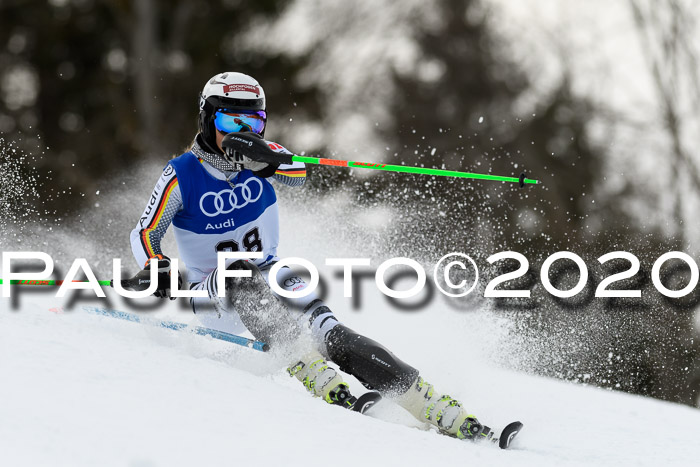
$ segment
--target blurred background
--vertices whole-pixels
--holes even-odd
[[[314,210],[323,201],[351,208],[341,220],[361,231],[377,257],[403,255],[433,263],[447,252],[462,250],[486,268],[486,257],[509,248],[527,255],[532,274],[510,287],[532,287],[534,298],[479,303],[510,319],[527,359],[513,357],[520,370],[700,406],[700,323],[697,292],[676,301],[662,296],[650,286],[650,267],[662,253],[678,249],[698,258],[700,237],[695,216],[699,206],[700,80],[700,3],[689,1],[472,0],[334,1],[144,0],[0,0],[0,242],[5,250],[28,247],[59,250],[71,238],[90,238],[75,249],[90,257],[130,257],[127,238],[166,160],[181,153],[195,136],[199,93],[208,78],[221,71],[240,71],[254,76],[266,90],[269,117],[266,137],[300,154],[518,176],[523,171],[543,184],[522,190],[506,184],[310,167],[307,185],[302,193],[282,190],[294,209]],[[630,251],[642,261],[642,272],[616,287],[644,289],[642,299],[552,299],[536,280],[542,260],[559,249],[577,252],[592,269],[589,292],[606,276],[629,268],[625,261],[594,270],[599,255],[616,250]],[[689,278],[687,264],[668,262],[661,272],[669,288],[682,288]],[[577,276],[565,268],[552,272],[562,289]],[[506,261],[486,279],[518,267]],[[338,222],[341,215],[326,212],[319,224]],[[316,233],[299,233],[299,242]]]

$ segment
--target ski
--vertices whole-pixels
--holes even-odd
[[[495,432],[491,430],[492,429],[484,424],[479,431],[474,433],[473,437],[468,439],[478,442],[486,441],[497,445],[502,449],[507,449],[515,437],[523,426],[522,422],[516,421],[507,425],[501,432],[499,436],[494,436]]]
[[[263,342],[236,335],[230,334],[225,332],[198,326],[190,326],[186,324],[173,322],[164,320],[152,319],[146,321],[142,320],[139,315],[116,310],[87,306],[82,306],[83,310],[92,313],[137,323],[151,323],[159,327],[179,331],[190,331],[196,334],[204,336],[209,336],[215,339],[224,341],[236,344],[256,350],[264,352],[269,351],[269,345]]]
[[[501,432],[500,436],[492,441],[496,442],[497,441],[500,448],[505,449],[509,448],[513,440],[522,428],[523,424],[519,421],[515,421],[507,425]]]
[[[374,391],[370,391],[364,394],[363,394],[354,401],[351,402],[350,410],[364,414],[371,409],[374,404],[380,401],[382,397],[379,392]]]

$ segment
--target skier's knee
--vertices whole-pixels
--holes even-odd
[[[417,379],[419,371],[394,356],[388,349],[375,341],[359,334],[344,326],[339,324],[329,331],[325,339],[330,359],[339,365],[342,370],[353,375],[366,386],[373,389],[401,394],[405,393]]]
[[[322,343],[330,331],[339,324],[337,319],[331,310],[327,307],[323,301],[319,299],[315,299],[306,305],[302,312],[300,319],[302,325],[308,325],[314,337],[317,341]]]
[[[240,259],[228,264],[225,268],[228,271],[250,271],[250,277],[226,277],[224,281],[225,287],[225,294],[228,301],[232,301],[236,290],[239,290],[243,287],[245,287],[245,280],[256,282],[259,269],[252,263]],[[214,275],[212,275],[211,280],[216,282],[210,285],[215,291],[218,286],[218,277],[219,271],[216,271]]]
[[[292,341],[300,333],[293,318],[283,304],[270,291],[267,283],[262,276],[257,266],[250,262],[239,260],[227,266],[226,270],[250,271],[250,277],[226,277],[226,298],[237,312],[246,328],[258,338],[263,340],[272,345],[281,345]]]

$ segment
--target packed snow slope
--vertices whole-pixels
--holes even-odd
[[[436,434],[388,400],[377,405],[370,416],[352,413],[311,397],[299,382],[285,374],[289,362],[273,351],[267,354],[209,338],[87,313],[81,307],[88,305],[130,311],[122,299],[107,289],[108,299],[55,299],[55,288],[14,287],[12,300],[0,298],[0,466],[230,466],[235,465],[344,466],[645,465],[696,465],[700,456],[700,411],[680,405],[528,375],[511,369],[542,355],[536,338],[520,336],[512,322],[477,300],[455,307],[438,294],[418,311],[399,311],[390,306],[370,279],[362,280],[358,311],[342,295],[344,285],[335,268],[322,267],[326,258],[371,257],[373,269],[386,258],[404,255],[427,264],[438,259],[416,256],[426,249],[424,238],[405,238],[394,231],[401,214],[380,206],[363,209],[342,193],[319,200],[311,191],[279,189],[282,234],[279,255],[305,258],[318,266],[328,290],[328,303],[342,323],[377,340],[414,367],[439,390],[458,399],[485,424],[497,429],[517,419],[526,425],[510,451],[451,439]],[[103,202],[81,216],[77,225],[49,225],[31,241],[29,235],[3,235],[0,240],[23,239],[23,243],[6,243],[4,251],[48,251],[64,273],[75,258],[87,258],[98,278],[110,278],[112,257],[121,257],[128,275],[137,272],[128,247],[128,235],[152,189],[152,183],[127,179],[124,185],[103,187]],[[166,306],[140,314],[199,325],[186,303],[162,301],[152,298],[141,307],[146,310],[159,303]],[[461,239],[454,231],[455,250],[474,251],[476,239]],[[164,241],[164,253],[179,257],[170,231]],[[357,395],[364,390],[355,379],[346,378]],[[162,164],[142,173],[159,174]]]
[[[307,394],[301,384],[284,373],[285,363],[275,356],[200,336],[83,312],[84,302],[69,304],[46,294],[23,294],[16,308],[2,298],[0,316],[0,466],[40,465],[69,466],[290,465],[374,466],[463,465],[696,465],[700,455],[700,411],[688,407],[499,369],[488,355],[504,344],[498,330],[501,323],[488,313],[425,312],[408,315],[377,308],[376,312],[338,312],[339,316],[353,327],[377,339],[420,370],[429,381],[460,400],[485,423],[498,428],[515,419],[526,423],[511,451],[452,439],[433,433],[389,400],[378,404],[370,417],[331,406]],[[154,314],[196,324],[192,315],[170,304]],[[357,393],[363,392],[356,380],[348,379]],[[111,305],[118,307],[118,299],[111,295]]]

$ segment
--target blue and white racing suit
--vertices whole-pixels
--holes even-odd
[[[247,170],[236,172],[221,171],[206,161],[215,155],[208,153],[196,138],[190,151],[170,161],[164,169],[136,226],[131,233],[131,247],[137,262],[142,268],[148,259],[161,254],[161,240],[172,223],[181,261],[186,264],[188,272],[187,279],[192,289],[207,290],[209,298],[195,298],[191,300],[194,311],[204,326],[235,334],[241,334],[246,330],[239,317],[226,298],[217,296],[217,253],[224,251],[263,252],[262,259],[251,260],[260,270],[264,278],[268,281],[270,267],[278,260],[279,228],[277,198],[271,180],[292,186],[304,185],[306,173],[304,163],[282,164],[271,178],[262,178]],[[328,308],[313,293],[294,303],[303,314],[298,317],[311,324],[312,332],[322,341],[326,333],[338,323]],[[269,147],[277,153],[290,153],[279,144],[268,142]],[[227,260],[227,266],[235,260]]]
[[[276,193],[268,178],[259,177],[249,170],[228,173],[213,166],[219,163],[215,155],[206,152],[196,138],[192,149],[169,162],[162,174],[137,225],[131,233],[132,250],[139,264],[144,265],[149,258],[162,253],[160,243],[168,227],[172,224],[180,255],[188,269],[188,280],[192,289],[207,291],[208,297],[191,299],[193,310],[202,324],[211,328],[235,334],[245,333],[246,328],[227,297],[218,298],[217,281],[217,253],[221,251],[262,252],[262,258],[253,261],[269,285],[269,270],[278,259],[279,227]],[[303,327],[309,326],[319,351],[370,388],[407,396],[403,406],[420,418],[424,410],[424,394],[429,386],[422,383],[417,370],[401,361],[379,343],[359,334],[339,323],[329,308],[312,292],[305,297],[285,301],[291,317]],[[279,166],[271,179],[289,185],[303,185],[305,178],[305,168],[302,163]],[[279,286],[288,291],[303,289],[307,285],[297,276],[294,281],[283,281]],[[274,143],[267,143],[275,152],[288,153],[284,147]],[[280,272],[290,277],[294,275],[288,270]],[[228,260],[226,267],[236,260]]]

